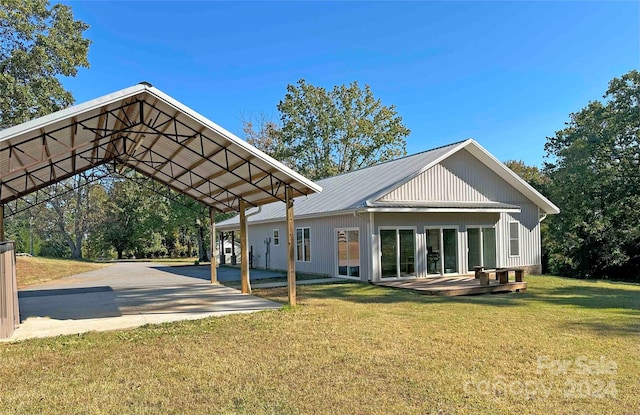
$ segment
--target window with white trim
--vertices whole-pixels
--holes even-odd
[[[519,235],[519,222],[509,222],[509,256],[520,256]]]
[[[273,242],[274,246],[279,246],[279,229],[273,229]]]
[[[296,261],[301,262],[311,262],[310,251],[310,227],[303,227],[301,228],[296,228]]]

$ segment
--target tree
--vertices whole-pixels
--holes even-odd
[[[548,188],[550,184],[550,179],[542,170],[535,166],[531,166],[524,163],[524,161],[508,160],[504,164],[508,167],[526,182],[544,195],[548,195]],[[549,270],[549,259],[550,251],[549,247],[551,243],[549,233],[549,224],[552,218],[548,218],[540,223],[540,229],[541,241],[542,259],[541,257],[542,272],[546,274]]]
[[[256,131],[253,125],[245,122],[245,135],[256,145],[310,179],[319,179],[354,170],[406,155],[406,146],[405,137],[411,132],[402,123],[402,118],[396,114],[395,106],[384,106],[379,99],[375,98],[369,86],[360,88],[357,82],[335,87],[330,91],[312,85],[301,79],[294,85],[288,85],[285,97],[278,105],[281,127],[272,122],[263,122]]]
[[[546,191],[546,186],[548,186],[550,181],[549,177],[540,169],[538,167],[525,164],[522,160],[509,160],[503,163],[530,185],[545,195]]]
[[[65,180],[47,189],[48,194],[56,195],[44,205],[45,208],[34,211],[39,215],[37,221],[40,232],[44,235],[46,240],[55,240],[64,243],[69,249],[68,253],[73,258],[79,259],[83,257],[82,251],[83,243],[88,235],[100,221],[102,201],[107,197],[101,181],[96,181],[94,174],[101,174],[96,171],[87,171]]]
[[[550,230],[553,243],[551,260],[557,271],[565,275],[583,277],[627,279],[640,279],[640,72],[634,70],[618,78],[613,78],[604,96],[605,100],[591,102],[578,113],[571,114],[568,126],[548,139],[545,147],[549,161],[544,169],[550,178],[549,194],[561,209],[561,214],[554,218]]]
[[[0,0],[0,86],[0,129],[9,127],[63,108],[73,103],[72,94],[64,89],[59,79],[60,76],[76,76],[78,67],[89,67],[87,58],[90,41],[83,36],[89,25],[74,19],[70,6],[59,4],[51,6],[47,0]]]

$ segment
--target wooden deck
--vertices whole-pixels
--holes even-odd
[[[377,282],[373,285],[396,288],[407,289],[423,294],[442,296],[453,296],[476,295],[490,293],[498,293],[521,292],[526,291],[527,286],[527,282],[509,282],[502,284],[495,280],[490,280],[488,285],[481,285],[480,280],[470,276],[455,276],[451,277],[432,277],[402,280],[397,280]]]

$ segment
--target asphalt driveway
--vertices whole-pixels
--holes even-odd
[[[169,266],[155,263],[135,262],[122,262],[97,270],[79,274],[20,290],[18,294],[21,320],[21,325],[9,340],[18,340],[35,337],[42,337],[129,328],[146,324],[193,319],[236,313],[243,313],[280,308],[280,304],[250,295],[245,295],[234,289],[210,283],[210,271],[208,266]],[[220,281],[240,280],[238,268],[220,267],[218,272]],[[269,278],[283,274],[251,270],[251,279]]]

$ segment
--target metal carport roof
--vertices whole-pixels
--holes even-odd
[[[320,192],[321,187],[309,180],[147,83],[142,83],[10,128],[0,131],[0,205],[4,205],[73,175],[105,164],[124,165],[179,192],[219,211],[226,212],[239,210],[240,200],[244,200],[249,207],[277,201],[285,201],[285,188],[292,188],[293,197]]]

